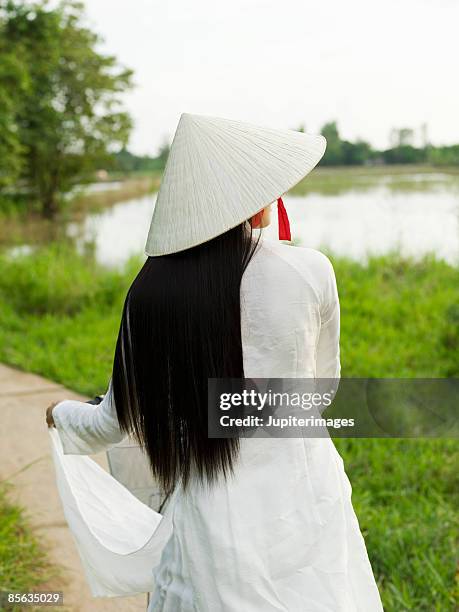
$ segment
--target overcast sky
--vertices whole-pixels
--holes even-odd
[[[391,127],[419,127],[427,122],[429,139],[435,144],[459,142],[459,0],[246,0],[161,0],[131,0],[127,2],[108,0],[85,0],[89,22],[105,39],[103,49],[116,55],[122,63],[134,69],[136,88],[126,96],[126,105],[136,121],[129,148],[139,154],[155,154],[162,141],[171,139],[181,112],[188,112],[238,119],[272,127],[295,128],[303,123],[310,132],[318,131],[324,122],[336,119],[343,138],[363,138],[380,147],[388,146]]]

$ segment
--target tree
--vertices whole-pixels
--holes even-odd
[[[422,148],[417,148],[410,145],[400,145],[382,152],[382,158],[386,164],[417,164],[426,162],[426,149]]]
[[[113,167],[119,171],[127,173],[136,172],[155,172],[164,170],[169,150],[169,145],[164,145],[160,150],[158,157],[151,157],[147,155],[143,156],[139,156],[131,153],[125,147],[114,155],[114,165]]]
[[[29,187],[31,196],[36,198],[43,214],[52,218],[58,211],[62,197],[75,183],[84,181],[110,157],[113,148],[126,145],[132,124],[129,115],[122,110],[120,95],[131,87],[132,71],[119,66],[115,57],[99,53],[96,48],[101,38],[83,25],[83,4],[72,0],[62,0],[56,9],[48,9],[46,1],[27,5],[10,1],[0,3],[0,31],[2,43],[14,57],[21,58],[27,86],[14,110],[11,125],[21,149],[21,175]],[[0,78],[0,90],[4,84]]]
[[[9,187],[19,178],[23,165],[22,155],[24,151],[19,139],[18,129],[15,120],[15,113],[22,96],[26,93],[28,84],[27,73],[21,59],[7,49],[4,39],[0,37],[0,188]]]
[[[170,150],[170,146],[168,141],[165,141],[160,147],[159,149],[157,158],[163,169],[164,168],[165,168],[166,163],[169,156]]]
[[[340,165],[343,161],[342,142],[340,138],[336,122],[329,122],[322,127],[321,134],[327,139],[327,146],[323,161],[323,165]]]
[[[347,141],[342,141],[342,163],[345,165],[363,165],[371,159],[372,152],[371,147],[367,142],[360,140],[354,143]]]

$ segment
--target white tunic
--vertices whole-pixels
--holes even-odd
[[[55,439],[54,455],[60,490],[67,518],[75,536],[94,595],[121,595],[146,590],[153,591],[149,611],[176,612],[377,612],[383,609],[351,500],[351,488],[340,457],[330,438],[310,439],[243,438],[235,476],[208,489],[193,481],[186,493],[178,486],[164,511],[164,519],[147,509],[107,474],[95,473],[90,458],[63,456]],[[339,305],[334,272],[328,259],[318,251],[269,242],[265,238],[244,274],[241,290],[242,339],[245,376],[256,378],[339,378]],[[66,400],[55,408],[53,414],[65,454],[90,454],[122,440],[112,402],[105,401],[97,407]],[[104,523],[97,519],[97,509],[105,503]],[[88,493],[88,479],[103,482]],[[113,516],[110,495],[117,501],[117,516]],[[133,542],[128,541],[131,525]]]

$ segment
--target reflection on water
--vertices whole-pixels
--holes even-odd
[[[142,252],[145,244],[154,206],[156,195],[148,195],[140,198],[117,204],[101,212],[88,215],[82,222],[68,224],[67,234],[71,237],[76,239],[76,244],[83,248],[85,242],[93,242],[97,260],[104,264],[112,266],[120,265],[132,256]]]
[[[114,191],[123,186],[123,182],[118,180],[119,181],[102,181],[81,185],[77,185],[67,194],[67,198],[76,194],[88,194],[101,192]]]
[[[400,180],[400,176],[380,176],[369,190],[367,184],[362,190],[356,180],[354,187],[335,193],[327,189],[320,191],[313,190],[305,196],[285,195],[284,200],[291,222],[292,236],[296,243],[305,246],[321,249],[362,261],[370,254],[381,254],[396,251],[406,256],[420,257],[428,253],[454,264],[459,263],[459,196],[456,177],[439,174],[410,174],[411,190],[394,190],[391,180]],[[133,255],[142,253],[146,239],[154,206],[155,195],[148,195],[143,197],[114,205],[102,211],[89,214],[82,221],[73,221],[60,228],[61,233],[73,239],[78,247],[83,250],[91,243],[99,262],[113,267],[121,264]],[[272,215],[275,223],[264,231],[271,237],[277,237],[276,215]],[[425,188],[426,181],[430,187]]]

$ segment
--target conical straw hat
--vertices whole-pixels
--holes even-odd
[[[278,130],[259,127],[232,120],[182,113],[173,141],[155,207],[145,250],[146,254],[152,256],[166,255],[199,245],[231,229],[273,202],[294,186],[313,169],[324,154],[326,142],[324,137],[288,130]]]

